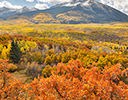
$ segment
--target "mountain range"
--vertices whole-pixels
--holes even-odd
[[[31,22],[36,24],[41,23],[56,23],[69,24],[73,24],[90,23],[100,23],[117,22],[128,22],[128,15],[125,14],[109,6],[103,4],[97,1],[91,0],[72,0],[72,2],[67,2],[59,4],[56,5],[49,8],[50,9],[43,10],[39,10],[35,8],[30,8],[26,7],[26,6],[21,9],[13,9],[2,7],[4,8],[0,8],[0,18],[4,20],[12,20],[22,18],[22,19],[26,19]]]
[[[0,18],[10,17],[11,16],[21,13],[29,12],[39,10],[37,9],[33,7],[34,8],[30,8],[26,6],[20,9],[8,8],[6,7],[0,8]]]

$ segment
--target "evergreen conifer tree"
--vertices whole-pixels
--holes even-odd
[[[18,63],[20,60],[20,49],[18,45],[17,40],[14,41],[14,39],[11,44],[10,57],[10,58],[14,63]]]

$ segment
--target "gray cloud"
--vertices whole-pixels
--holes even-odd
[[[100,0],[101,3],[106,4],[121,11],[127,14],[128,16],[128,0]]]
[[[37,0],[38,2],[42,2],[51,4],[55,5],[53,4],[59,4],[65,2],[69,2],[73,0]]]

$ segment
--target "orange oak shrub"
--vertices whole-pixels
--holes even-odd
[[[4,80],[4,75],[5,77],[8,82],[4,84],[3,81],[0,81],[0,99],[11,100],[58,100],[107,100],[128,100],[128,85],[127,85],[122,81],[120,81],[120,77],[128,74],[128,69],[125,69],[121,70],[122,66],[119,64],[109,67],[105,66],[103,70],[99,70],[98,68],[93,66],[89,69],[83,67],[84,64],[77,60],[72,61],[70,62],[66,65],[62,63],[60,63],[56,66],[53,67],[57,67],[57,70],[51,71],[52,75],[51,76],[46,78],[42,77],[35,78],[31,83],[24,84],[24,85],[19,81],[15,79],[14,80],[7,76],[10,76],[8,72],[7,73],[5,69],[11,64],[8,64],[7,60],[0,60],[0,65],[1,63],[0,70],[0,79]]]
[[[11,77],[11,73],[10,75],[8,71],[9,69],[12,65],[13,64],[9,64],[8,61],[9,60],[6,60],[0,59],[0,100],[16,100],[20,99],[21,91],[20,93],[21,90],[22,82],[16,79]]]
[[[125,99],[123,100],[128,100],[128,84],[127,86],[124,82],[120,81],[119,76],[123,76],[128,74],[128,69],[122,70],[121,69],[122,66],[119,64],[113,66],[109,68],[106,65],[103,71],[100,70],[96,67],[91,66],[93,67],[91,69],[87,69],[83,67],[83,63],[77,60],[71,62],[67,65],[62,64],[64,63],[60,63],[55,67],[57,67],[57,71],[53,71],[51,76],[48,78],[41,78],[35,79],[32,83],[28,84],[25,87],[25,88],[29,95],[29,98],[33,99],[42,100],[57,100],[55,99],[64,100],[108,100],[120,100]]]

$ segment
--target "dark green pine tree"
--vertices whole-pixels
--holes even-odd
[[[18,45],[17,40],[14,41],[14,39],[11,44],[10,57],[10,58],[14,63],[18,63],[20,60],[20,49]]]

